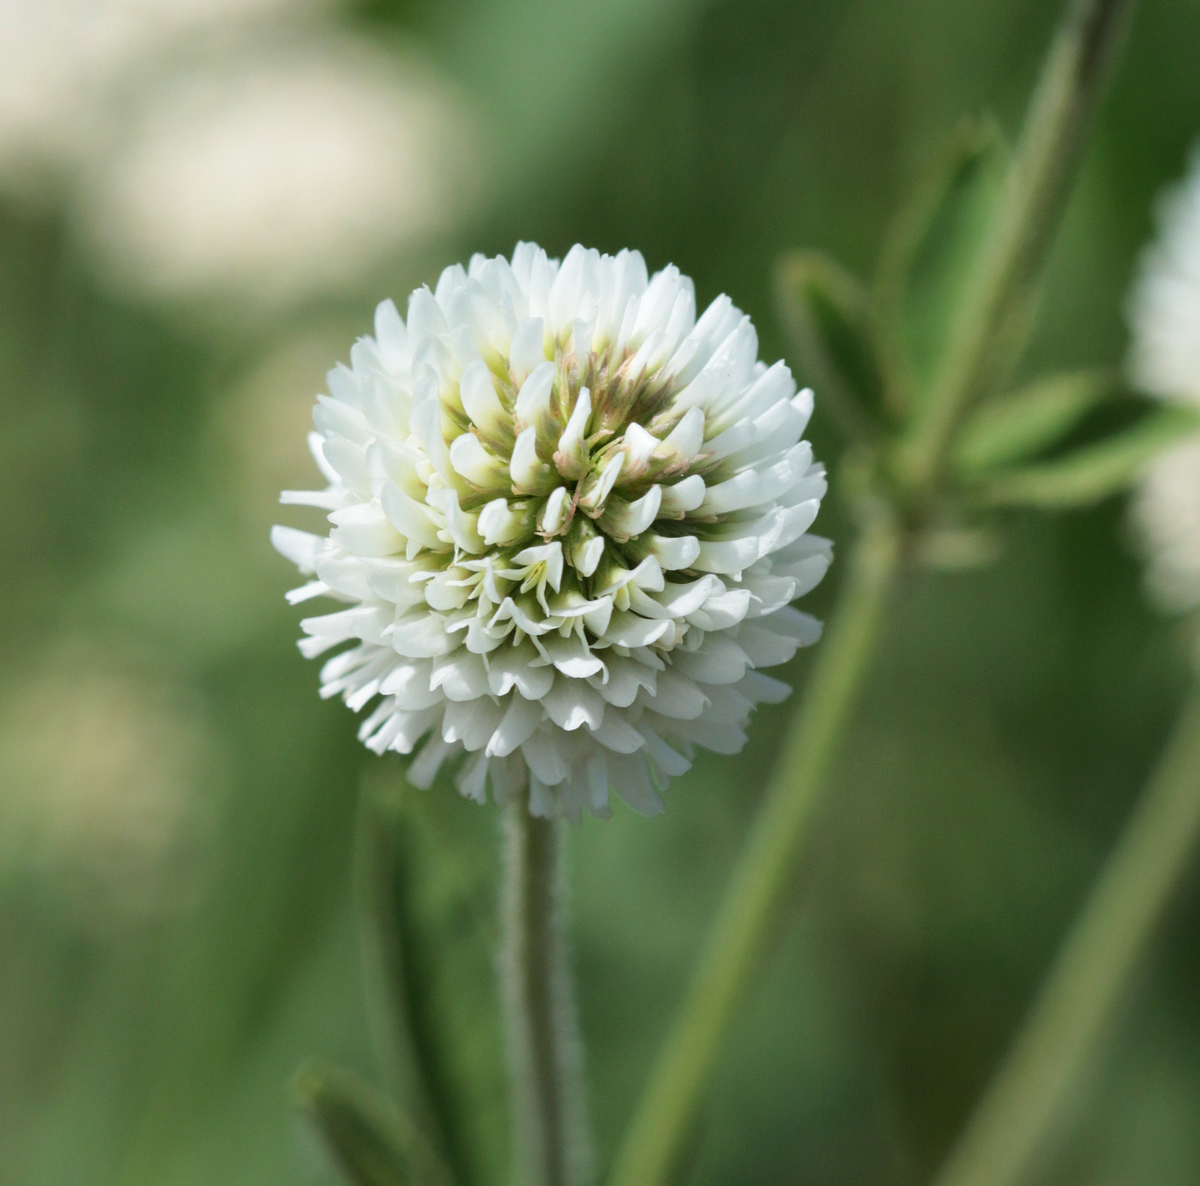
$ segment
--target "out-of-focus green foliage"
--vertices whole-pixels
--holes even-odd
[[[449,1186],[452,1179],[412,1123],[390,1100],[350,1073],[310,1064],[300,1071],[292,1083],[297,1103],[320,1137],[332,1162],[354,1186]]]
[[[1122,432],[1116,433],[1093,445],[1083,447],[1059,460],[1049,460],[994,474],[985,483],[985,498],[993,504],[1050,508],[1076,507],[1093,504],[1126,488],[1155,456],[1197,432],[1200,427],[1200,414],[1189,408],[1164,407],[1145,413],[1136,425]]]
[[[833,260],[819,253],[796,251],[785,254],[777,269],[780,317],[796,351],[796,364],[812,385],[819,386],[830,413],[848,438],[869,441],[878,434],[879,422],[886,412],[884,383],[871,323],[870,301],[864,286]]]
[[[1011,134],[1056,11],[1043,3],[729,0],[571,4],[372,2],[290,17],[250,42],[251,57],[289,39],[354,35],[409,50],[457,90],[478,147],[477,197],[454,224],[379,257],[332,289],[268,307],[242,295],[214,309],[134,286],[112,272],[85,218],[91,173],[25,185],[21,161],[0,154],[0,485],[0,594],[0,1179],[1,1186],[291,1186],[335,1180],[289,1104],[287,1082],[309,1056],[391,1087],[394,1068],[377,1063],[352,871],[357,793],[365,775],[418,805],[423,839],[416,923],[432,942],[466,896],[486,923],[492,906],[495,816],[439,787],[425,796],[402,786],[402,764],[365,753],[345,707],[318,700],[316,669],[293,649],[299,614],[281,601],[295,574],[265,544],[277,490],[309,483],[303,435],[323,374],[368,327],[374,301],[433,279],[440,265],[528,237],[559,253],[577,239],[610,250],[628,245],[694,275],[702,302],[725,290],[754,317],[769,359],[795,349],[773,317],[773,265],[785,250],[825,252],[868,275],[893,213],[966,112],[993,109]],[[694,1182],[899,1186],[924,1182],[960,1126],[1153,760],[1187,676],[1170,628],[1146,607],[1115,498],[1055,520],[1015,512],[995,566],[916,577],[897,611],[865,706],[816,826],[788,926],[721,1070],[695,1151]],[[601,1153],[610,1152],[671,1009],[789,715],[787,705],[759,712],[752,746],[737,759],[707,756],[671,788],[665,817],[588,823],[570,837],[578,964]],[[1143,6],[1055,258],[1028,373],[1123,362],[1123,296],[1160,186],[1177,176],[1200,125],[1199,8],[1188,0]],[[1048,1173],[1055,1186],[1189,1186],[1200,1178],[1200,897],[1191,885]],[[452,1084],[473,1084],[471,1157],[501,1159],[505,1118],[489,972],[468,943],[439,954],[425,1024],[453,1046]],[[822,528],[837,540],[840,446],[818,391],[815,439],[836,491]],[[121,112],[184,65],[165,53],[122,79]],[[915,366],[938,348],[913,321]],[[811,604],[825,611],[837,568]]]
[[[1024,388],[993,401],[977,411],[967,426],[954,458],[957,471],[967,475],[1026,460],[1058,443],[1090,412],[1117,393],[1119,385],[1111,374],[1087,371],[1038,378]]]
[[[891,371],[903,377],[897,402],[912,408],[918,394],[930,390],[945,365],[946,329],[963,298],[973,265],[992,226],[1009,163],[1009,152],[999,129],[990,121],[968,120],[958,127],[945,146],[939,150],[890,225],[883,246],[877,290],[878,322]]]

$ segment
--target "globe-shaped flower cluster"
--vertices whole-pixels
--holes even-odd
[[[332,597],[345,607],[303,622],[302,652],[310,657],[350,643],[321,669],[322,692],[359,710],[376,701],[359,734],[373,751],[414,752],[409,781],[428,786],[446,760],[459,757],[455,779],[462,793],[479,800],[528,791],[530,810],[544,816],[606,815],[612,789],[639,812],[657,813],[665,780],[688,769],[696,744],[724,754],[740,750],[753,704],[784,698],[787,686],[759,672],[819,638],[820,624],[788,604],[818,583],[831,561],[828,541],[809,534],[827,483],[803,436],[813,404],[783,363],[763,365],[751,321],[722,295],[697,320],[693,285],[672,266],[649,277],[640,253],[605,255],[576,246],[560,263],[532,244],[520,244],[511,259],[475,257],[409,297],[406,318],[388,301],[377,309],[374,337],[361,338],[317,402],[309,444],[329,487],[282,497],[328,511],[328,536],[276,527],[273,544],[312,579],[289,598]]]

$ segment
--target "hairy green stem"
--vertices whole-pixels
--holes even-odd
[[[1181,716],[1156,773],[1145,790],[1040,991],[1017,1038],[936,1181],[937,1186],[1013,1186],[1024,1181],[1102,1041],[1180,879],[1195,856],[1200,830],[1200,692],[1197,688]]]
[[[617,1161],[612,1186],[654,1186],[667,1180],[693,1118],[700,1092],[779,905],[787,895],[797,848],[817,791],[828,772],[864,681],[890,589],[900,564],[901,540],[891,520],[882,520],[867,529],[859,543],[837,615],[818,652],[805,697],[805,709],[782,754],[776,772],[733,873],[719,913],[681,1009],[669,1033]]]
[[[1052,45],[1031,105],[995,221],[949,329],[946,358],[921,410],[897,454],[896,470],[903,487],[920,505],[933,498],[961,419],[978,399],[1003,380],[1026,340],[1035,292],[1082,158],[1091,121],[1136,0],[1075,0]]]
[[[562,824],[531,816],[524,796],[518,796],[505,809],[504,833],[503,940],[501,955],[502,993],[507,1031],[518,1182],[525,1186],[581,1186],[588,1174],[590,1154],[585,1130],[581,1056],[565,940],[565,887],[562,872]]]

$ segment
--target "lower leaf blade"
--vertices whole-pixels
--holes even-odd
[[[1045,376],[1017,391],[986,403],[967,421],[954,457],[955,467],[961,477],[970,477],[1025,461],[1061,441],[1091,412],[1119,392],[1119,382],[1109,373],[1089,371]]]
[[[1200,432],[1200,410],[1180,407],[1164,407],[1147,415],[1133,428],[1053,461],[996,474],[979,488],[982,500],[991,506],[1034,507],[1049,509],[1089,507],[1131,485],[1157,454]]]
[[[293,1091],[298,1107],[307,1118],[329,1156],[351,1186],[452,1186],[451,1178],[413,1125],[390,1100],[350,1072],[313,1064],[302,1068],[293,1081]]]

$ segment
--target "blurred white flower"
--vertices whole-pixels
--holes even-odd
[[[1163,609],[1178,611],[1200,607],[1200,436],[1163,452],[1148,468],[1134,494],[1133,511],[1149,562],[1147,578],[1151,594]]]
[[[106,925],[119,918],[157,913],[180,903],[195,887],[201,838],[218,763],[213,736],[202,713],[181,688],[100,647],[63,645],[23,678],[19,689],[6,696],[0,716],[0,772],[5,790],[0,809],[0,854],[6,862],[28,863],[45,871],[81,912]],[[70,721],[70,741],[64,744],[62,722]]]
[[[304,443],[305,432],[311,425],[311,407],[296,397],[300,391],[314,398],[322,388],[331,357],[335,359],[352,333],[343,318],[319,321],[271,345],[213,405],[210,423],[210,449],[225,478],[225,486],[254,536],[254,547],[260,547],[261,536],[275,516],[270,503],[281,487],[290,487],[308,481],[313,463]]]
[[[349,38],[265,44],[202,67],[177,72],[125,126],[118,142],[99,155],[80,197],[83,222],[91,242],[114,274],[137,289],[162,296],[277,304],[352,284],[388,255],[452,224],[478,191],[482,159],[472,154],[469,120],[448,85],[417,60],[386,53]]]
[[[813,404],[783,363],[762,364],[752,323],[722,295],[697,320],[693,284],[671,266],[649,278],[641,255],[571,249],[561,265],[532,244],[521,244],[511,259],[475,257],[409,298],[406,320],[386,301],[377,311],[374,337],[361,338],[318,402],[310,443],[328,489],[284,495],[283,501],[324,508],[333,526],[327,537],[276,527],[274,545],[313,579],[289,598],[334,597],[348,607],[304,622],[306,656],[352,643],[322,668],[322,692],[358,710],[379,698],[359,735],[375,752],[419,750],[409,780],[428,786],[445,760],[467,754],[455,778],[464,795],[502,800],[527,785],[534,814],[579,819],[583,811],[607,815],[610,788],[642,813],[661,811],[661,785],[689,767],[694,745],[735,754],[754,703],[783,699],[789,688],[754,669],[783,663],[820,634],[820,623],[787,604],[816,585],[830,562],[829,542],[808,534],[826,486],[803,435]]]
[[[25,194],[43,187],[47,176],[79,163],[99,138],[106,138],[115,106],[128,87],[132,75],[157,64],[171,47],[190,46],[198,35],[223,35],[265,18],[275,18],[323,6],[320,0],[5,0],[0,6],[0,187]]]
[[[1189,176],[1181,185],[1166,195],[1160,209],[1157,240],[1145,251],[1130,307],[1133,337],[1130,367],[1134,382],[1143,390],[1168,400],[1200,402],[1200,147],[1194,155]]]
[[[1188,178],[1162,202],[1158,239],[1145,252],[1129,308],[1133,335],[1130,365],[1131,378],[1139,388],[1168,402],[1200,405],[1200,149],[1196,151]],[[1182,610],[1200,606],[1200,440],[1200,436],[1165,451],[1148,466],[1133,503],[1134,520],[1143,540],[1148,561],[1147,583],[1154,598],[1167,609]]]

